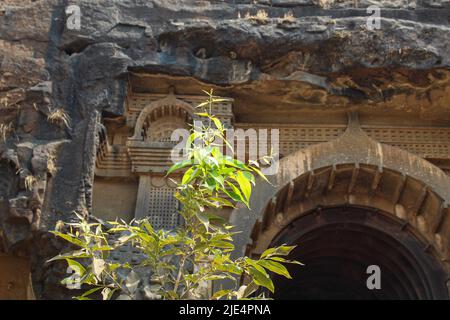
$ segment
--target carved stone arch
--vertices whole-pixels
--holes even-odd
[[[439,259],[445,258],[448,250],[449,236],[442,227],[449,222],[448,208],[442,198],[421,181],[388,168],[380,168],[372,165],[348,163],[323,167],[304,173],[279,190],[264,207],[260,216],[252,230],[251,238],[253,242],[250,248],[253,253],[259,253],[265,250],[276,236],[283,229],[305,214],[315,210],[319,213],[327,208],[346,207],[366,208],[375,214],[383,212],[400,221],[405,228],[408,224],[416,232],[423,242],[431,244],[436,251],[432,253]]]
[[[381,210],[354,206],[339,206],[315,209],[304,213],[292,222],[274,237],[270,246],[278,246],[283,244],[298,245],[291,254],[291,258],[303,262],[304,266],[296,268],[288,265],[293,280],[275,276],[273,280],[277,289],[273,297],[277,299],[371,299],[420,300],[449,299],[448,282],[448,274],[433,248],[426,245],[426,239],[413,227],[392,215]],[[369,266],[378,270],[379,284],[378,290],[370,290],[367,281],[371,272],[367,271]]]
[[[142,132],[143,128],[146,121],[151,117],[158,118],[166,116],[171,116],[186,117],[186,122],[193,118],[195,112],[193,107],[188,103],[177,98],[171,93],[166,97],[162,99],[153,102],[142,110],[137,119],[135,125],[134,132],[133,136],[128,139],[130,140],[139,141],[143,141]]]
[[[168,116],[166,117],[162,117],[155,120],[151,122],[146,131],[146,139],[152,142],[171,142],[171,137],[173,132],[178,129],[184,129],[189,130],[189,122],[184,119],[180,117],[172,116]],[[175,141],[171,143],[176,143]]]
[[[450,275],[449,256],[450,230],[450,179],[442,170],[425,160],[401,149],[380,143],[368,137],[359,125],[356,115],[352,115],[347,129],[342,136],[330,142],[314,145],[287,156],[280,160],[277,174],[269,177],[272,185],[262,182],[257,183],[250,202],[251,210],[244,208],[237,208],[231,213],[230,221],[240,233],[235,236],[236,249],[233,255],[258,254],[270,245],[277,234],[286,228],[303,214],[326,207],[347,206],[363,207],[376,212],[383,212],[400,221],[418,234],[425,244],[425,249],[430,250],[438,261],[444,261],[443,266]]]

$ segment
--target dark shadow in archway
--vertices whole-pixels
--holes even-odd
[[[290,280],[275,275],[274,279],[276,291],[273,298],[278,299],[399,299],[449,299],[445,282],[445,272],[433,255],[432,249],[423,242],[410,227],[380,212],[368,209],[351,207],[337,207],[311,212],[298,219],[288,226],[276,237],[271,246],[285,243],[298,245],[289,258],[304,262],[304,267],[288,266],[294,279]],[[381,270],[381,289],[369,290],[366,284],[369,275],[366,268],[371,265],[378,265]]]

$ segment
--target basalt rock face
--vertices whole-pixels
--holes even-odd
[[[70,221],[73,211],[86,213],[90,211],[98,126],[100,117],[119,117],[123,115],[127,84],[130,78],[142,74],[172,76],[205,87],[211,87],[230,96],[243,98],[246,102],[242,109],[270,108],[273,103],[284,109],[294,105],[319,110],[336,110],[373,108],[387,111],[412,112],[425,119],[450,120],[450,27],[449,23],[450,7],[448,1],[333,1],[329,0],[203,1],[186,0],[24,1],[2,1],[0,6],[0,121],[4,126],[5,137],[0,143],[0,241],[4,252],[32,257],[34,288],[38,298],[59,298],[65,296],[57,285],[60,270],[43,262],[60,249],[60,244],[47,232],[54,229],[58,220]],[[81,16],[81,30],[67,29],[66,6],[79,5]],[[381,7],[381,29],[367,29],[367,6],[374,4]],[[49,122],[48,116],[56,109],[64,109],[70,118],[70,124]]]

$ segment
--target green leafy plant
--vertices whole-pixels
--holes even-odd
[[[196,114],[204,120],[201,126],[192,129],[186,145],[186,158],[169,169],[167,175],[178,176],[179,180],[176,197],[183,207],[179,212],[184,222],[173,230],[155,230],[148,219],[129,222],[110,221],[106,223],[91,222],[85,217],[77,215],[79,222],[63,225],[69,230],[52,232],[77,247],[74,251],[57,256],[50,260],[65,260],[70,268],[76,272],[78,284],[87,289],[78,299],[90,299],[100,292],[103,299],[119,298],[124,299],[230,299],[265,298],[265,293],[257,290],[262,287],[271,292],[275,290],[270,274],[271,272],[291,279],[285,263],[301,264],[286,258],[295,247],[286,245],[267,249],[258,260],[247,257],[232,259],[231,253],[234,249],[232,227],[216,214],[218,210],[241,203],[248,206],[256,175],[267,181],[257,162],[246,164],[222,153],[223,146],[233,149],[225,137],[225,129],[220,120],[211,113],[213,104],[224,100],[214,96],[212,92],[207,92],[208,100],[198,106],[201,110]],[[111,263],[111,253],[128,244],[140,251],[141,259],[135,266],[129,261]],[[74,279],[72,275],[63,280],[63,284],[70,284]],[[225,280],[228,284],[225,289],[220,286]]]

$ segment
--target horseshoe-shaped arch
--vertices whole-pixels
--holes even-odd
[[[152,112],[161,108],[168,106],[173,106],[185,111],[192,117],[194,116],[195,110],[190,104],[186,102],[176,98],[173,94],[169,94],[168,96],[160,100],[155,101],[150,104],[143,109],[140,113],[136,121],[133,136],[128,139],[134,141],[142,141],[142,137],[141,135],[143,128],[145,122]]]
[[[450,274],[449,257],[450,229],[450,178],[439,168],[422,158],[399,148],[380,143],[370,138],[353,118],[344,134],[335,140],[311,146],[291,154],[280,160],[277,174],[269,177],[271,184],[260,182],[256,184],[250,202],[251,210],[244,207],[237,208],[231,213],[230,222],[236,228],[235,244],[236,248],[233,253],[235,257],[251,254],[257,255],[273,243],[274,238],[301,216],[324,205],[341,206],[364,206],[391,216],[411,228],[423,242],[426,250],[431,250],[447,274]],[[371,178],[363,187],[368,190],[366,195],[355,193],[355,188],[364,175]],[[390,182],[397,187],[397,181],[401,188],[394,192],[381,189]],[[381,195],[377,201],[370,201],[377,193],[389,195],[385,200]],[[293,210],[285,200],[292,201],[297,195],[296,206]],[[333,188],[342,194],[340,198],[333,194]],[[319,190],[318,197],[313,197],[314,192]]]

